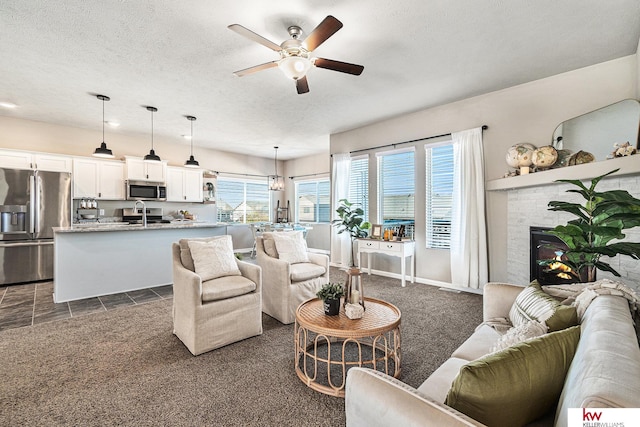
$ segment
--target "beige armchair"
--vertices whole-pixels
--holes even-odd
[[[235,260],[241,274],[226,276],[204,281],[195,271],[194,263],[187,239],[183,239],[178,243],[172,244],[173,263],[173,333],[180,339],[194,356],[250,337],[262,334],[262,277],[260,267],[246,262]],[[205,241],[212,239],[191,239]]]
[[[279,258],[277,251],[269,233],[265,232],[264,235],[256,237],[257,263],[262,268],[263,280],[263,312],[285,324],[289,324],[295,322],[295,311],[301,302],[313,298],[321,286],[329,282],[329,257],[323,254],[306,252],[309,262],[291,263]],[[277,234],[288,234],[291,232],[281,232]],[[265,242],[268,246],[265,252]]]

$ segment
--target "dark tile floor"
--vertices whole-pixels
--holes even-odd
[[[0,286],[0,331],[8,329],[35,325],[41,323],[65,319],[119,308],[164,299],[173,298],[172,285],[163,286],[122,293],[109,295],[56,304],[53,300],[53,281],[24,284],[5,286]]]

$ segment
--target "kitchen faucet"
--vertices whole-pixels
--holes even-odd
[[[137,211],[138,204],[140,203],[142,206],[142,223],[143,227],[147,228],[147,214],[146,207],[145,203],[141,200],[136,200],[134,206],[134,211]]]

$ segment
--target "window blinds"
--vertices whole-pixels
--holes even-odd
[[[369,215],[368,172],[368,156],[356,158],[351,159],[351,168],[349,194],[349,201],[352,203],[358,203],[360,208],[364,210],[364,219],[368,221]]]
[[[219,177],[217,189],[217,220],[223,222],[242,223],[262,221],[269,221],[270,201],[268,187],[266,182],[227,179]]]
[[[425,146],[426,162],[426,248],[450,248],[451,217],[453,186],[453,144],[448,144],[431,147]]]
[[[297,217],[298,222],[330,222],[330,183],[328,179],[314,181],[307,181],[296,183]]]
[[[380,215],[385,225],[397,225],[406,224],[412,227],[414,222],[415,177],[414,174],[415,167],[414,162],[414,150],[389,153],[378,153],[378,175]]]

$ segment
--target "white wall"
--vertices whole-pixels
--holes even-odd
[[[67,126],[0,116],[0,148],[7,148],[82,156],[91,156],[96,147],[102,142],[102,132]],[[194,146],[194,155],[203,169],[249,174],[265,175],[273,174],[274,166],[273,159],[238,154],[206,149]],[[104,140],[117,158],[122,158],[126,155],[142,157],[148,153],[151,145],[149,135],[127,135],[107,129]],[[180,138],[170,139],[154,137],[154,148],[157,154],[170,165],[182,167],[189,156],[189,142]]]
[[[337,134],[331,135],[330,148],[331,153],[345,152],[431,136],[487,125],[489,129],[484,132],[486,180],[499,178],[508,170],[504,160],[506,150],[515,143],[530,142],[537,146],[550,144],[553,131],[561,122],[620,100],[636,97],[638,76],[636,54],[626,57],[491,93],[405,115],[357,129]],[[505,192],[488,192],[487,197],[487,213],[490,268],[490,280],[507,281],[507,196]],[[450,268],[447,251],[426,249],[423,242],[418,241],[416,268],[418,277],[423,279],[448,282],[450,278]],[[424,193],[424,176],[416,176],[416,191]],[[380,266],[396,272],[400,270],[396,263],[388,262]],[[424,217],[424,206],[419,203],[416,207],[417,216]]]
[[[102,140],[102,132],[67,126],[0,116],[0,147],[80,156],[90,156]],[[266,176],[274,173],[274,163],[273,159],[250,156],[207,149],[194,146],[194,155],[203,169],[241,174],[258,175]],[[150,150],[150,135],[126,135],[114,130],[107,129],[105,137],[108,146],[114,153],[116,157],[122,159],[126,155],[143,157]],[[182,166],[189,155],[189,142],[180,138],[170,139],[155,137],[154,147],[157,154],[170,165]],[[186,209],[198,215],[199,219],[215,221],[215,210],[212,205],[197,203],[148,202],[146,206],[163,208],[164,215],[171,215],[182,209]],[[252,233],[247,225],[246,227],[233,228],[234,246],[240,249],[252,246]],[[134,206],[132,201],[101,201],[99,206],[105,210],[105,216],[114,216],[118,208]],[[279,161],[278,169],[282,170],[284,162]]]

